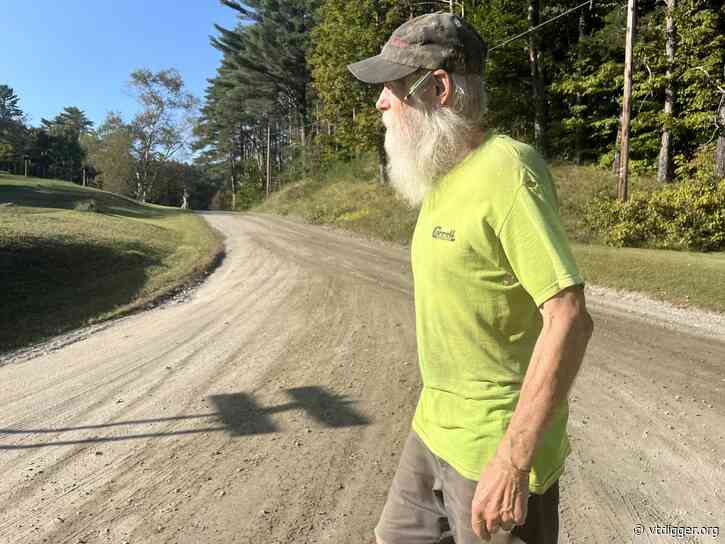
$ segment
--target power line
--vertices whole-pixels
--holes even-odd
[[[490,49],[489,52],[504,46],[511,42],[537,30],[550,23],[561,18],[578,9],[587,5],[589,5],[591,10],[593,4],[593,0],[588,0],[584,2],[536,26],[503,41]]]

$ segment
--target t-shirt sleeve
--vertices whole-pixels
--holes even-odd
[[[578,270],[565,232],[560,219],[555,191],[548,172],[539,174],[525,168],[522,178],[522,183],[516,190],[511,207],[502,224],[499,233],[499,238],[502,250],[513,272],[522,286],[539,306],[562,290],[573,285],[585,283]]]

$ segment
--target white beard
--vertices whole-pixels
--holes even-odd
[[[446,107],[430,112],[424,112],[412,107],[405,107],[397,118],[389,109],[383,113],[383,120],[386,130],[384,147],[388,157],[387,173],[392,186],[399,195],[412,207],[419,206],[438,180],[463,159],[469,150],[467,137],[471,132],[472,127],[470,122]]]

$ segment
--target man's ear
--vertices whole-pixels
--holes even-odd
[[[453,84],[449,73],[442,69],[438,69],[433,72],[435,87],[435,92],[438,104],[442,106],[447,105],[452,101],[453,95]]]

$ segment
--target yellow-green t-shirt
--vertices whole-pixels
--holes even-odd
[[[533,349],[543,324],[538,306],[566,287],[584,283],[578,271],[558,214],[558,201],[554,184],[545,162],[533,148],[503,135],[489,133],[481,146],[436,185],[423,201],[411,245],[418,351],[423,386],[413,421],[413,429],[430,449],[468,479],[478,480],[483,468],[493,456],[513,414]],[[570,448],[566,432],[569,404],[562,402],[535,451],[529,485],[532,492],[542,494],[561,474]]]

